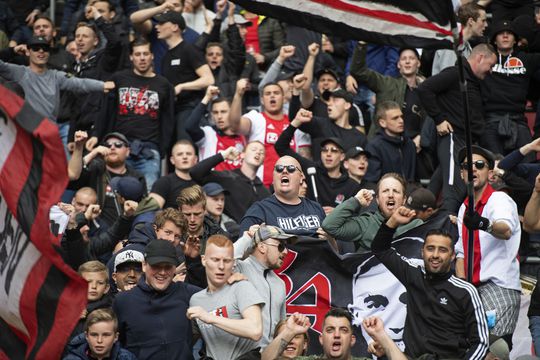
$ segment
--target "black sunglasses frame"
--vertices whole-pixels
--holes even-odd
[[[302,173],[301,169],[300,169],[295,165],[291,165],[293,164],[289,165],[276,165],[274,166],[274,170],[278,173],[283,173],[283,171],[287,171],[288,174],[292,174],[296,172],[297,169],[300,173]]]
[[[118,148],[127,147],[127,146],[124,142],[120,141],[116,141],[118,142],[107,143],[107,142],[102,145],[108,148],[112,148],[114,146],[116,148]]]
[[[480,170],[484,169],[484,167],[488,166],[487,162],[483,160],[475,160],[477,161],[473,161],[473,165],[477,168],[476,169]],[[468,162],[467,164],[466,162],[461,164],[461,169],[466,170],[468,167]]]

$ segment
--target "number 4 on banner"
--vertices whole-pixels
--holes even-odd
[[[324,317],[330,309],[331,299],[331,285],[329,279],[323,274],[318,272],[312,277],[296,291],[292,294],[290,294],[294,286],[292,280],[285,272],[296,259],[297,253],[290,250],[284,262],[284,266],[277,273],[285,283],[286,287],[286,292],[288,296],[286,302],[287,313],[291,314],[297,312],[314,318],[311,328],[321,334]],[[310,304],[293,304],[294,301],[304,294],[308,295],[310,298],[314,299],[314,303]]]

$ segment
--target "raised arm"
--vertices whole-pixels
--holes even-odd
[[[69,180],[74,180],[79,179],[82,170],[84,146],[86,141],[88,137],[87,132],[83,131],[76,131],[74,137],[75,148],[68,164],[68,176]]]
[[[306,80],[303,86],[300,94],[300,98],[302,107],[306,108],[310,108],[313,103],[314,98],[314,94],[311,85],[313,81],[314,73],[315,62],[321,46],[317,43],[313,43],[308,46],[308,58],[304,66],[303,73],[306,77]]]
[[[251,121],[248,117],[242,116],[242,107],[243,97],[248,87],[249,83],[248,79],[243,79],[237,80],[235,94],[231,105],[230,114],[230,125],[233,132],[238,133],[244,135],[248,135],[251,130]]]
[[[279,358],[291,340],[296,336],[302,334],[306,334],[310,327],[309,318],[306,316],[297,312],[292,314],[287,320],[284,329],[278,334],[274,338],[261,354],[261,360],[274,360]]]
[[[155,16],[164,12],[169,11],[174,11],[175,7],[173,0],[167,0],[160,5],[150,8],[137,11],[130,15],[130,19],[135,29],[139,32],[143,34],[149,34],[152,30],[153,25],[151,19]]]
[[[194,143],[196,143],[201,140],[204,136],[204,132],[200,126],[200,122],[206,113],[208,104],[214,96],[218,96],[219,92],[219,88],[212,85],[207,88],[205,95],[199,104],[195,107],[186,121],[186,131],[191,137]]]
[[[524,220],[523,227],[524,225],[524,230],[530,233],[535,233],[540,232],[540,173],[536,178],[534,191],[531,197],[526,206],[524,214]]]

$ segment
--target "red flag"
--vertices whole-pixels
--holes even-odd
[[[34,111],[26,102],[0,85],[0,305],[0,359],[58,359],[86,303],[87,285],[62,259],[57,250],[58,242],[49,229],[49,208],[58,201],[67,183],[67,169],[63,146],[60,140],[57,126]]]

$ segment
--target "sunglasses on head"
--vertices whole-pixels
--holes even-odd
[[[116,148],[121,148],[125,146],[126,146],[126,144],[120,141],[116,142],[106,143],[103,145],[109,148],[112,148],[114,146]]]
[[[278,243],[280,244],[275,244],[265,243],[265,245],[276,247],[277,249],[280,253],[284,251],[286,249],[286,245],[282,242]]]
[[[33,46],[29,46],[29,49],[35,52],[42,50],[45,52],[49,52],[50,51],[50,47],[46,45],[31,45]]]
[[[275,165],[274,169],[277,173],[281,173],[285,170],[288,172],[286,173],[292,174],[297,170],[301,172],[301,171],[297,166],[293,165]]]
[[[476,169],[480,170],[487,166],[487,163],[483,160],[476,160],[478,161],[474,161],[473,164],[476,168]],[[462,169],[465,170],[468,168],[468,163],[464,162],[466,163],[462,163],[461,166]]]

